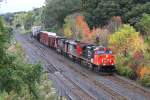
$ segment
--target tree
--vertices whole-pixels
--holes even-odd
[[[0,16],[4,16],[3,17],[8,24],[10,25],[14,24],[11,22],[13,22],[14,14],[12,13],[7,13]]]
[[[80,0],[46,0],[46,6],[44,7],[42,16],[43,22],[46,28],[52,27],[58,25],[56,26],[61,27],[63,25],[65,17],[70,14],[79,10],[80,8],[80,4],[81,4]]]
[[[137,75],[132,73],[136,73],[139,68],[145,64],[147,64],[144,61],[144,54],[146,50],[146,46],[142,38],[143,37],[140,37],[138,32],[136,32],[136,31],[132,26],[128,25],[123,25],[119,30],[111,35],[109,41],[110,46],[115,54],[116,56],[116,67],[119,74],[127,76],[131,76],[133,79]]]
[[[73,30],[71,29],[76,28],[72,26],[75,25],[75,21],[71,16],[67,16],[65,19],[65,22],[63,26],[64,30],[64,35],[68,38],[74,38],[74,34],[77,32],[73,32]]]
[[[139,27],[137,25],[138,23],[142,17],[143,14],[145,13],[150,14],[150,8],[149,10],[150,2],[148,2],[146,3],[141,5],[139,4],[132,8],[130,12],[129,10],[126,14],[125,16],[124,14],[124,21],[128,23],[129,23],[137,28]]]
[[[144,14],[139,23],[139,26],[141,29],[145,34],[146,36],[148,40],[150,36],[150,14]]]
[[[82,6],[84,13],[85,11],[85,16],[87,21],[91,28],[96,27],[103,26],[107,24],[111,17],[112,18],[114,16],[120,16],[122,17],[124,22],[128,22],[134,25],[138,22],[141,17],[142,14],[147,12],[148,13],[150,12],[149,9],[149,0],[106,0],[82,0]]]
[[[84,9],[86,18],[92,29],[93,26],[99,27],[100,26],[106,25],[108,23],[109,19],[113,17],[114,16],[123,16],[124,13],[130,9],[131,9],[132,0],[126,0],[128,1],[122,0],[106,0],[108,1],[102,0],[82,0],[83,8]]]
[[[33,98],[36,99],[38,98],[37,94],[35,92],[35,87],[37,82],[39,82],[39,79],[41,75],[42,69],[40,65],[39,64],[33,65],[25,63],[25,61],[21,57],[14,53],[10,53],[8,52],[8,48],[10,45],[10,35],[12,31],[12,30],[8,29],[10,28],[4,27],[1,17],[0,20],[0,81],[0,91],[7,91],[5,92],[9,93],[13,91],[18,94],[23,92],[24,89],[28,89],[26,90],[29,91]]]
[[[38,13],[38,9],[37,12],[35,9],[34,11],[24,12],[19,12],[15,14],[14,13],[13,23],[14,27],[19,28],[20,28],[24,31],[29,31],[33,25],[41,25],[41,21],[39,20],[41,20],[39,16],[41,15]]]
[[[32,17],[33,13],[31,12],[27,12],[24,17],[23,23],[25,24],[23,24],[25,29],[27,30],[31,29],[33,22],[33,18]]]
[[[109,44],[112,46],[113,50],[117,53],[122,53],[125,51],[123,50],[128,50],[128,54],[130,52],[132,52],[132,54],[136,52],[136,51],[140,51],[140,50],[144,51],[145,49],[145,47],[143,39],[140,37],[138,32],[136,32],[136,31],[132,26],[128,25],[123,25],[119,30],[110,36]]]
[[[42,20],[42,14],[43,8],[41,7],[42,8],[37,8],[32,11],[33,15],[32,16],[33,21],[33,25],[38,26],[39,26],[43,25]]]

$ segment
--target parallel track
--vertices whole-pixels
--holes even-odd
[[[115,91],[114,91],[108,87],[106,86],[104,85],[106,84],[103,84],[99,82],[98,82],[91,77],[90,77],[86,74],[80,71],[73,67],[70,66],[72,65],[66,65],[66,63],[63,63],[65,62],[60,59],[57,59],[64,64],[77,72],[81,75],[83,75],[81,76],[85,78],[84,79],[91,83],[92,81],[96,87],[97,86],[98,89],[103,89],[107,95],[108,93],[109,97],[110,95],[112,99],[115,100],[128,100],[127,97],[123,96],[119,93]],[[41,51],[42,49],[43,54],[45,52],[49,52],[44,50],[46,49],[45,48],[37,46]],[[68,78],[66,77],[64,77],[66,78],[71,82],[75,84],[77,84]],[[58,68],[56,67],[55,67],[52,65],[56,70]],[[81,89],[79,86],[77,87],[80,89]],[[46,58],[45,60],[47,60]],[[50,71],[51,73],[51,70]]]
[[[75,87],[74,88],[69,90],[71,93],[66,93],[69,100],[75,99],[73,98],[75,97],[73,96],[78,97],[78,99],[83,99],[83,97],[89,97],[84,100],[91,100],[96,98],[92,96],[84,89],[71,79],[69,77],[62,73],[63,70],[58,67],[59,66],[55,66],[47,59],[49,59],[47,54],[50,54],[47,52],[49,52],[48,48],[42,45],[35,43],[34,44],[38,49],[41,53],[42,54],[39,54],[44,61],[46,61],[48,65],[47,68],[47,69],[49,73],[53,73],[56,77],[57,78],[67,87],[70,86],[67,84],[66,86],[66,82],[67,82]],[[104,92],[114,99],[115,100],[126,100],[130,99],[130,97],[123,95],[117,91],[114,90],[107,85],[102,82],[100,82],[93,78],[95,74],[94,72],[93,74],[87,72],[91,72],[89,71],[84,72],[79,69],[78,68],[78,67],[76,68],[68,63],[63,63],[66,61],[60,56],[56,57],[53,55],[58,55],[56,54],[52,54],[52,56],[54,56],[59,61],[71,69],[78,73],[79,77],[80,76],[90,83],[93,84],[96,88],[104,90]],[[139,93],[143,94],[143,95],[149,97],[149,92],[142,88],[134,84],[130,84],[130,82],[123,80],[122,79],[117,77],[114,75],[112,76],[103,76],[106,78],[116,83],[117,84],[122,85],[130,90],[132,90]],[[63,79],[60,78],[60,74],[61,75]],[[72,93],[73,95],[69,95]],[[33,42],[38,42],[36,41],[35,41]],[[92,76],[88,75],[91,74],[91,75]],[[146,93],[144,94],[142,93]],[[74,91],[75,90],[77,91]]]
[[[45,53],[44,48],[38,47],[39,49],[42,53],[40,56],[47,62],[48,66],[46,66],[47,69],[49,73],[53,73],[57,79],[59,79],[63,84],[64,86],[65,84],[65,87],[73,86],[73,88],[68,90],[72,93],[70,96],[70,93],[67,93],[67,98],[68,96],[70,100],[71,99],[77,98],[81,100],[96,100],[96,98],[92,96],[85,90],[78,85],[79,84],[73,81],[64,74],[63,73],[61,69],[58,69],[58,67],[52,64],[49,60],[44,57],[46,57]]]

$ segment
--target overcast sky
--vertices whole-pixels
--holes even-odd
[[[22,11],[26,11],[34,9],[32,8],[42,7],[40,6],[44,5],[45,0],[5,0],[4,2],[0,3],[0,13],[15,12]]]

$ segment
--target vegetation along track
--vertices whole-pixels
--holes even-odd
[[[30,42],[34,44],[32,45],[37,47],[37,50],[33,50],[41,55],[42,59],[43,59],[49,63],[52,63],[47,61],[50,61],[48,60],[50,56],[54,57],[54,58],[58,59],[58,61],[63,63],[64,65],[73,70],[77,73],[79,74],[77,75],[91,84],[93,84],[93,88],[94,86],[100,90],[106,91],[104,92],[113,98],[111,99],[115,99],[121,100],[125,99],[136,100],[140,100],[142,99],[140,97],[137,99],[138,95],[136,98],[135,96],[137,96],[133,94],[137,93],[141,93],[142,97],[145,97],[142,100],[149,100],[147,93],[147,92],[144,93],[143,91],[139,89],[139,92],[138,92],[135,90],[139,87],[135,87],[135,89],[133,89],[132,86],[134,87],[134,85],[131,85],[127,82],[120,79],[120,81],[115,78],[115,76],[100,76],[96,73],[91,72],[84,68],[80,67],[80,65],[76,64],[71,64],[74,63],[67,60],[69,59],[66,59],[62,56],[58,55],[53,51],[46,47],[40,44],[36,41],[34,41]],[[78,90],[80,87],[80,91],[75,92],[74,95],[72,95],[70,96],[71,93],[68,93],[69,96],[67,97],[71,97],[73,96],[80,95],[78,94],[81,92],[84,93],[77,97],[81,98],[81,96],[89,95],[89,98],[91,98],[94,96],[90,96],[89,93],[84,91],[86,89],[81,89],[81,86],[77,86],[78,84],[69,78],[64,74],[62,75],[62,69],[58,69],[58,66],[55,66],[57,70],[55,70],[55,68],[50,69],[49,72],[49,73],[56,72],[55,75],[56,79],[57,78],[63,83],[64,81],[64,86],[67,81],[68,83],[65,87],[71,86],[73,85],[74,87],[73,89],[69,89],[70,92],[74,92],[75,87]],[[119,91],[116,89],[114,89],[116,86],[117,85],[122,85],[122,87],[127,88],[129,90],[130,90],[129,93],[127,94],[123,92],[129,92],[127,91],[123,89],[120,93],[121,88]],[[113,85],[111,84],[107,84],[105,80],[105,79],[111,81],[116,84],[112,89]],[[99,81],[99,79],[95,79],[95,77],[99,77],[103,78]],[[57,76],[61,75],[64,80],[61,80],[60,80],[61,78]],[[126,84],[129,86],[126,87],[123,85]],[[48,64],[50,68],[51,65],[52,64]],[[122,80],[124,83],[121,84]],[[130,95],[127,95],[130,94],[130,92],[132,94]],[[132,93],[131,92],[131,91],[134,92]],[[130,86],[131,86],[131,88],[129,87]],[[130,96],[132,95],[133,95],[134,96]],[[71,83],[72,85],[70,85]],[[41,51],[38,51],[39,50]],[[116,79],[113,79],[114,78]]]
[[[86,91],[79,86],[78,85],[78,84],[69,79],[66,75],[63,74],[58,71],[56,71],[57,70],[56,67],[53,66],[53,65],[49,65],[51,66],[47,67],[48,70],[51,74],[51,72],[56,74],[55,75],[60,81],[61,79],[61,84],[62,82],[65,86],[66,87],[71,87],[71,89],[69,91],[73,93],[73,97],[69,94],[68,94],[71,99],[76,98],[78,98],[78,100],[81,99],[90,100],[94,100],[94,97],[90,96]],[[55,69],[55,73],[54,70],[54,68]]]
[[[92,85],[96,86],[97,89],[103,89],[101,90],[105,91],[105,93],[111,97],[111,99],[117,100],[115,99],[120,100],[127,100],[127,97],[126,97],[115,91],[114,91],[106,86],[104,86],[106,85],[99,82],[96,80],[95,80],[87,74],[83,73],[81,70],[77,70],[76,68],[72,66],[67,63],[65,63],[67,62],[59,58],[56,58],[65,65],[69,67],[71,67],[71,69],[72,69],[79,73],[78,75],[81,75],[79,76],[85,79],[83,80],[89,81],[87,82],[94,84]],[[45,48],[45,47],[38,45],[35,46],[37,47],[41,50],[42,50],[44,56],[44,53],[48,52]],[[77,84],[71,80],[70,79],[66,77],[69,81],[75,83],[73,84]],[[56,68],[55,69],[58,67],[55,67],[52,65],[54,68],[52,69]],[[81,89],[79,86],[77,87]],[[81,96],[82,98],[85,96]],[[51,72],[50,68],[49,71]],[[45,60],[47,60],[46,58]]]
[[[83,71],[85,72],[81,71],[78,67],[75,67],[70,64],[66,63],[66,61],[60,57],[56,58],[67,66],[74,70],[80,74],[81,77],[81,74],[83,78],[84,76],[84,80],[86,80],[90,82],[94,83],[94,84],[97,88],[102,89],[107,93],[112,96],[112,99],[118,99],[118,100],[122,99],[126,100],[124,99],[130,99],[137,98],[133,96],[135,95],[131,93],[131,95],[129,91],[129,93],[124,93],[116,90],[118,89],[116,88],[117,89],[109,87],[110,84],[106,84],[102,81],[104,80],[98,81],[92,77],[95,76],[95,73],[91,73],[93,74],[91,75],[88,74],[92,74],[88,72],[90,71]],[[126,81],[118,77],[115,76],[117,75],[114,75],[110,76],[102,76],[105,78],[112,81],[116,84],[120,85],[128,90],[129,90],[135,93],[136,96],[136,93],[143,95],[145,98],[146,99],[148,100],[150,96],[149,97],[149,92],[142,88],[134,84],[132,84],[128,81]],[[136,97],[140,99],[142,97],[138,96]]]
[[[122,99],[126,100],[124,99],[130,100],[128,99],[138,98],[139,100],[143,99],[141,100],[149,100],[150,96],[149,93],[150,95],[150,91],[138,85],[134,82],[132,82],[129,80],[119,76],[115,74],[113,75],[105,75],[101,76],[104,77],[100,80],[99,81],[94,78],[94,77],[98,77],[96,76],[100,74],[98,73],[92,73],[89,71],[82,69],[82,72],[77,66],[75,67],[70,64],[66,65],[72,68],[71,69],[75,70],[77,72],[83,76],[90,81],[94,83],[97,87],[98,88],[104,89],[107,93],[111,94],[115,99],[119,98],[117,99],[121,100],[119,99],[123,100]],[[124,93],[117,90],[117,87],[116,89],[114,88],[109,87],[114,85],[112,84],[106,84],[108,83],[112,83],[110,82],[111,81],[115,84],[124,88],[122,90]],[[145,98],[141,99],[143,98],[139,96],[135,97],[134,96],[134,95],[138,95],[139,94],[141,95]],[[59,59],[61,58],[57,59],[62,62],[64,62],[63,59]],[[130,90],[130,92],[126,94],[125,92],[126,91],[127,91]],[[111,80],[105,82],[104,81],[106,80]],[[124,91],[125,88],[126,89],[128,90],[126,90]],[[131,90],[132,92],[130,95]],[[134,93],[136,94],[131,94]],[[64,64],[66,64],[65,62]]]
[[[68,91],[70,92],[66,93],[68,98],[73,99],[75,98],[79,100],[85,99],[83,100],[95,100],[96,98],[92,96],[83,88],[77,85],[79,84],[75,82],[69,78],[64,73],[63,75],[63,71],[56,66],[51,63],[46,57],[45,53],[46,53],[45,49],[40,47],[40,46],[36,46],[36,47],[40,48],[38,49],[43,53],[39,55],[44,59],[45,62],[46,60],[47,65],[46,67],[48,71],[48,73],[53,73],[54,76],[58,79],[59,79],[60,82],[64,85],[65,85],[66,89],[67,87],[71,87],[72,88],[68,88]]]

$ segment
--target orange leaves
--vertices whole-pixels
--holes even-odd
[[[66,17],[64,27],[64,35],[68,38],[70,38],[81,41],[93,43],[95,42],[96,44],[96,38],[99,38],[99,43],[97,44],[105,45],[109,43],[107,43],[108,41],[108,34],[110,33],[107,29],[103,28],[105,29],[101,28],[93,28],[91,31],[83,15],[76,13],[78,14],[74,14]]]
[[[150,73],[150,68],[148,67],[144,67],[146,66],[139,68],[137,71],[137,73],[138,77],[142,79],[144,76],[145,75],[149,73]]]
[[[76,17],[76,23],[78,28],[82,30],[81,31],[83,36],[83,38],[89,39],[91,36],[91,34],[90,29],[86,21],[85,21],[83,16],[80,15]]]
[[[94,42],[97,43],[96,40],[96,38],[99,38],[99,43],[97,44],[105,45],[109,44],[107,43],[108,41],[108,33],[110,33],[107,29],[97,28],[93,28],[91,31],[87,23],[82,15],[78,15],[76,18],[76,22],[78,29],[80,29],[82,34],[82,38],[83,36],[82,41]]]

